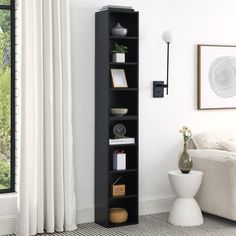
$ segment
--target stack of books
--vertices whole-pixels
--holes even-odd
[[[123,10],[134,11],[132,7],[130,6],[124,6],[110,5],[105,5],[107,6],[103,6],[100,10],[105,10],[112,9]]]
[[[113,145],[126,144],[135,144],[135,138],[127,137],[123,138],[121,138],[109,139],[109,145]]]

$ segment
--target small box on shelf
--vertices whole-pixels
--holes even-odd
[[[122,177],[121,175],[120,178],[119,176],[113,184],[112,183],[111,193],[113,197],[124,196],[125,196],[125,186],[126,188],[125,184],[117,184],[118,182]]]
[[[125,196],[125,185],[123,184],[113,184],[112,187],[112,196],[115,197],[121,196]]]
[[[122,153],[120,153],[116,151],[113,154],[113,170],[126,170],[126,153],[120,152]]]

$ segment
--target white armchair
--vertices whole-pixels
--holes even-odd
[[[196,198],[202,211],[226,218],[236,221],[236,153],[226,151],[210,149],[193,149],[188,151],[193,161],[193,169],[202,171],[204,173],[203,176],[202,184]]]

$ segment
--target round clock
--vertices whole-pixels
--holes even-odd
[[[117,138],[123,138],[124,137],[126,133],[126,129],[124,125],[122,124],[118,124],[120,123],[116,124],[113,128],[113,132]]]

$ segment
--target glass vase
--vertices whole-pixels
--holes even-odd
[[[191,170],[193,165],[192,160],[189,156],[187,152],[187,143],[185,143],[184,146],[184,148],[179,160],[179,164],[178,164],[180,171],[184,174],[188,174]]]

